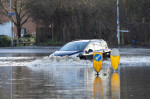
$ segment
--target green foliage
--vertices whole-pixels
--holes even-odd
[[[7,36],[3,35],[0,35],[0,47],[9,47],[11,44],[11,38]]]
[[[35,42],[35,37],[31,34],[26,34],[21,38],[19,38],[19,42]]]
[[[19,38],[17,43],[17,39],[14,40],[14,43],[18,45],[15,46],[24,46],[25,43],[26,46],[33,45],[36,39],[34,38],[36,37],[21,37],[23,38]],[[30,44],[30,42],[31,42],[31,43]]]
[[[35,38],[31,37],[22,37],[24,38],[19,38],[19,42],[35,42]]]
[[[24,37],[33,37],[32,34],[26,34],[24,35],[22,36]]]

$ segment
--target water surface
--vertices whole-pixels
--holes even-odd
[[[45,68],[41,66],[42,67],[36,67],[32,68],[24,66],[20,67],[11,67],[7,66],[9,67],[0,67],[0,99],[51,99],[55,98],[60,99],[71,99],[69,98],[76,99],[149,99],[150,95],[150,78],[149,74],[150,68],[147,66],[140,66],[136,67],[130,66],[126,67],[124,66],[119,68],[118,73],[113,73],[113,71],[111,67],[103,67],[99,77],[96,77],[94,69],[91,67],[82,67],[78,66],[76,67],[72,66],[72,67],[67,66],[62,68],[56,67],[51,68],[47,67]]]
[[[70,58],[64,57],[66,58],[54,57],[56,58],[48,57],[50,52],[38,53],[36,51],[33,53],[22,53],[24,52],[18,53],[0,53],[0,99],[150,99],[150,75],[149,77],[150,71],[150,49],[136,49],[135,51],[130,49],[129,50],[125,49],[120,49],[121,56],[120,61],[120,65],[117,73],[113,72],[110,61],[110,59],[103,61],[103,67],[101,71],[99,76],[97,77],[92,65],[92,61],[86,60],[88,61],[81,60],[74,58]]]

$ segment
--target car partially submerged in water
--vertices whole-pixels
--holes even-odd
[[[107,44],[104,40],[100,39],[101,40],[96,39],[96,40],[94,39],[92,40],[83,40],[73,41],[68,43],[61,48],[50,55],[51,56],[66,56],[79,57],[81,59],[93,59],[93,53],[95,52],[99,52],[103,53],[103,58],[111,57],[110,56],[111,49],[108,48]]]

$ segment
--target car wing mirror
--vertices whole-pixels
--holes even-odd
[[[93,51],[94,50],[90,49],[89,48],[88,53],[93,52]]]
[[[85,53],[87,54],[91,52],[94,52],[92,51],[94,50],[90,49],[87,51],[86,49]]]

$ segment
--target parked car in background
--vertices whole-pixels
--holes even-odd
[[[66,56],[79,57],[81,59],[93,59],[93,53],[95,52],[99,52],[103,53],[103,58],[111,57],[110,56],[111,49],[109,49],[106,42],[102,39],[98,40],[100,39],[93,39],[91,40],[83,40],[73,41],[68,43],[61,48],[50,55],[51,56]]]

